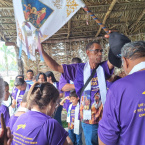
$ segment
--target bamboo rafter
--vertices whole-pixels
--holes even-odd
[[[133,31],[133,30],[137,24],[138,24],[145,14],[145,9],[144,9],[141,14],[136,21],[136,22],[131,25],[129,29],[132,31]],[[134,29],[134,31],[135,31],[135,30]]]
[[[105,16],[103,20],[103,24],[105,25],[106,21],[108,18],[114,7],[117,1],[118,0],[113,0]],[[101,26],[98,31],[97,32],[97,33],[95,37],[99,37],[97,36],[99,35],[101,31]]]

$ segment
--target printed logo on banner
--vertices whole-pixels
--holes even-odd
[[[36,1],[32,0],[22,0],[22,5],[24,14],[25,20],[31,23],[34,27],[39,28],[44,24],[48,17],[52,14],[53,11],[54,10],[49,7],[45,5],[39,1],[37,0],[38,1],[34,0]]]

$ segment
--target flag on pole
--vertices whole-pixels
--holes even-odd
[[[68,22],[71,18],[80,8],[85,6],[85,4],[80,0],[13,0],[14,11],[16,23],[17,31],[17,44],[20,50],[19,51],[20,53],[23,49],[27,55],[29,59],[35,60],[35,50],[38,49],[40,54],[41,60],[43,60],[40,43],[41,43],[50,37],[58,31],[62,26]]]

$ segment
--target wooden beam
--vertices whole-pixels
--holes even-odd
[[[68,31],[67,40],[69,38],[71,30],[71,18],[68,23]]]
[[[142,13],[138,18],[135,23],[134,23],[129,27],[130,28],[128,29],[133,31],[134,27],[138,24],[145,14],[145,8],[142,12]]]
[[[16,23],[0,23],[2,25],[16,25]]]
[[[84,41],[97,40],[103,39],[105,37],[101,37],[93,38],[95,37],[90,37],[88,38],[81,38],[75,39],[77,38],[69,39],[55,40],[54,39],[50,40],[51,39],[44,41],[45,42],[41,44],[54,43],[65,43],[69,42],[67,43],[79,41]]]
[[[6,9],[11,10],[13,10],[13,7],[0,7],[0,10]]]
[[[117,6],[121,6],[126,5],[124,6],[129,5],[133,5],[142,4],[140,5],[144,4],[145,4],[145,1],[138,1],[134,2],[124,2],[120,3],[120,2],[115,5]],[[108,6],[109,8],[110,4],[100,5],[97,4],[97,5],[88,6],[89,8],[94,7],[101,7]],[[144,6],[145,5],[143,5],[143,6]]]
[[[16,18],[7,16],[4,16],[0,17],[0,19],[13,19],[16,20],[14,19]]]
[[[3,0],[0,0],[1,3],[3,3],[12,5],[12,2]]]
[[[3,31],[12,32],[16,32],[16,29],[2,29]]]
[[[16,44],[13,42],[5,42],[5,45],[8,46],[15,46],[16,48]]]
[[[144,22],[143,24],[136,28],[132,33],[134,33],[142,28],[145,24]]]
[[[113,0],[104,18],[102,23],[105,25],[106,21],[108,18],[114,7],[117,1],[118,0]],[[99,35],[101,31],[101,27],[100,27],[95,37],[99,37],[97,36]]]

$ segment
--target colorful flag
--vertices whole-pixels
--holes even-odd
[[[80,0],[13,0],[14,10],[16,23],[17,31],[17,44],[19,48],[21,53],[22,50],[24,50],[29,58],[33,60],[35,60],[35,50],[38,49],[40,54],[41,60],[43,60],[43,59],[41,51],[41,47],[40,43],[41,43],[50,37],[60,29],[64,24],[68,22],[68,21],[81,7],[85,6],[83,2]]]

